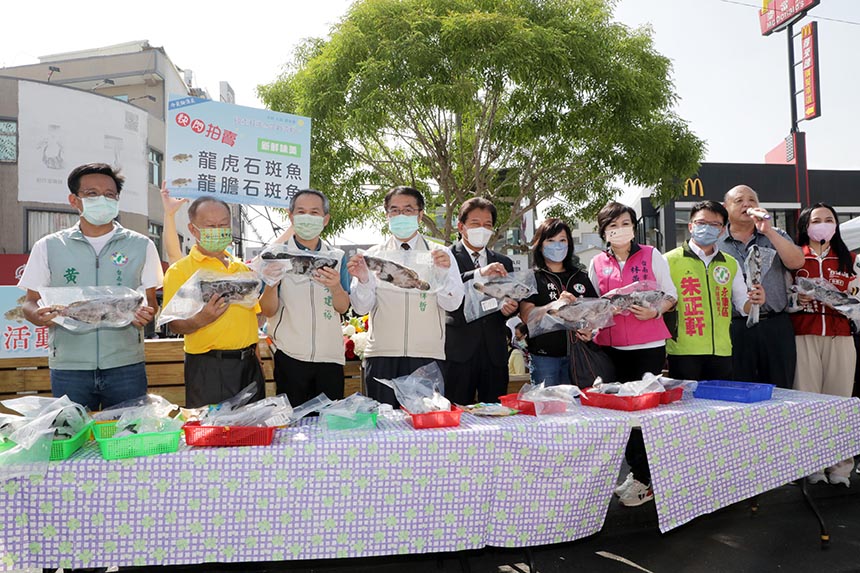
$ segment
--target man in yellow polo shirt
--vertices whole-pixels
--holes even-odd
[[[229,304],[217,296],[213,296],[200,312],[188,319],[170,321],[169,326],[173,332],[184,335],[186,407],[197,407],[220,402],[235,395],[248,384],[256,383],[258,390],[254,400],[262,399],[265,395],[264,379],[257,353],[259,303],[252,309]],[[248,267],[225,251],[232,241],[230,208],[225,202],[210,197],[200,197],[189,206],[189,230],[198,241],[190,253],[172,265],[164,275],[164,306],[196,271],[203,269],[232,274],[248,271]]]

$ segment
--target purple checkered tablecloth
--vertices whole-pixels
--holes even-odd
[[[530,544],[578,538],[598,530],[609,501],[608,485],[617,470],[625,437],[626,420],[612,412],[587,411],[576,415],[537,419],[525,416],[486,420],[464,414],[460,429],[413,430],[407,421],[380,420],[380,430],[362,433],[327,433],[313,421],[278,432],[272,446],[204,449],[181,446],[178,453],[105,462],[92,443],[68,461],[53,463],[43,479],[8,481],[0,492],[4,508],[0,568],[56,566],[71,567],[315,559],[449,551],[515,543]]]
[[[698,517],[790,482],[860,453],[860,400],[776,389],[772,400],[749,404],[710,400],[687,400],[640,413],[639,417],[650,465],[660,530],[665,532]]]

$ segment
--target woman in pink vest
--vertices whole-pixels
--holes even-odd
[[[587,273],[599,296],[637,281],[656,281],[663,292],[677,300],[677,291],[671,278],[668,264],[662,254],[651,246],[638,244],[635,240],[636,213],[632,208],[617,202],[609,202],[599,213],[597,219],[600,237],[608,243],[607,250],[593,258]],[[666,358],[665,341],[670,335],[661,315],[672,309],[675,302],[667,299],[658,310],[640,306],[633,306],[629,315],[616,314],[614,326],[601,329],[595,340],[613,360],[619,382],[641,380],[646,371],[659,375],[663,370]],[[640,505],[653,499],[650,473],[640,430],[632,430],[625,455],[632,471],[616,492],[622,504],[628,506]]]
[[[852,396],[856,357],[849,320],[839,312],[807,295],[798,295],[799,310],[791,314],[797,350],[797,365],[794,381],[795,390],[848,397]],[[837,214],[830,205],[818,203],[803,210],[798,220],[797,244],[801,246],[805,257],[804,265],[793,272],[794,278],[824,278],[839,290],[856,297],[860,286],[860,267],[855,256],[844,243],[839,232]],[[854,459],[847,459],[808,477],[810,483],[827,482],[851,487],[849,478]]]

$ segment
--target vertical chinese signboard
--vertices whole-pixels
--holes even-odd
[[[802,64],[804,105],[804,118],[808,120],[819,117],[821,113],[820,104],[820,88],[818,54],[818,45],[817,22],[812,22],[802,27],[801,35]]]
[[[191,198],[209,196],[233,203],[286,208],[295,192],[310,186],[310,140],[311,120],[304,117],[240,106],[193,97],[171,96],[167,129],[166,181],[172,195]]]
[[[818,5],[821,0],[763,0],[760,15],[760,25],[762,35],[768,35],[783,28],[787,25],[795,20],[795,17]]]

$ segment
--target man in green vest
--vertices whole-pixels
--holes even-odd
[[[108,164],[94,163],[76,167],[68,176],[69,204],[82,215],[74,226],[43,237],[33,245],[27,265],[18,286],[27,291],[23,310],[26,318],[35,325],[49,327],[49,364],[53,396],[66,395],[72,400],[95,411],[146,394],[147,382],[145,367],[143,326],[152,320],[157,306],[155,291],[162,285],[163,276],[160,258],[155,246],[149,238],[123,227],[114,220],[119,214],[119,198],[125,179]],[[84,333],[70,331],[52,324],[58,313],[50,307],[39,307],[40,287],[81,287],[85,286],[126,286],[133,289],[145,288],[147,304],[139,309],[132,324],[121,328],[100,328]]]
[[[763,304],[766,298],[763,288],[758,285],[748,292],[736,259],[719,251],[718,241],[725,232],[728,214],[722,204],[712,201],[700,201],[692,207],[688,226],[690,240],[666,254],[671,276],[678,292],[677,309],[667,317],[667,322],[677,322],[669,328],[674,331],[674,337],[667,342],[669,376],[678,379],[732,379],[732,353],[730,331],[733,304],[747,315],[752,304]]]

